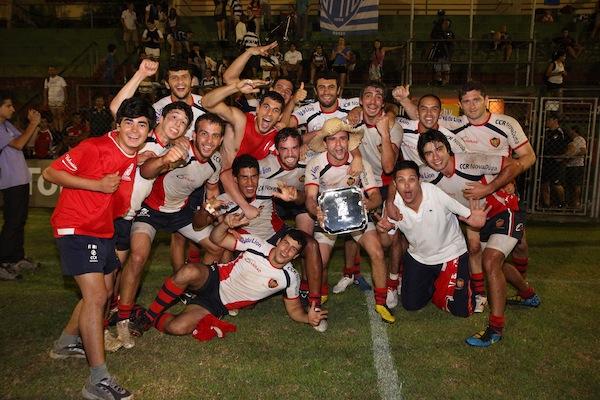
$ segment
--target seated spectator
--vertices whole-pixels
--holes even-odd
[[[323,50],[322,45],[317,45],[314,50],[311,56],[310,63],[310,82],[314,84],[314,79],[317,72],[322,72],[327,70],[327,57],[323,54]]]
[[[164,41],[163,33],[158,28],[155,20],[149,19],[147,25],[147,27],[144,31],[142,35],[142,41],[144,44],[144,50],[145,54],[155,59],[160,59],[160,50],[161,46]]]
[[[568,29],[563,29],[561,36],[553,39],[553,42],[558,46],[558,50],[562,50],[563,51],[574,59],[577,59],[581,53],[585,49],[572,37],[571,37]]]
[[[192,49],[188,57],[188,63],[192,66],[193,70],[193,75],[199,77],[203,77],[206,69],[205,54],[200,48],[200,44],[197,42],[192,42]]]
[[[303,72],[302,59],[303,61],[302,53],[296,49],[296,45],[294,43],[290,43],[289,49],[284,56],[284,62],[282,68],[283,76],[290,78],[290,74],[294,75],[296,83],[299,83],[302,78],[302,70]]]
[[[218,86],[218,81],[217,77],[213,75],[211,70],[206,68],[204,77],[200,83],[200,87],[203,92],[207,92],[213,89]]]
[[[540,17],[540,22],[545,23],[553,23],[554,21],[554,16],[552,15],[552,11],[549,9],[545,9],[541,18]]]
[[[492,48],[495,51],[499,49],[503,51],[503,59],[505,62],[510,60],[513,51],[512,42],[510,35],[507,31],[507,25],[502,25],[499,31],[494,32],[492,38],[493,41]]]
[[[231,64],[231,58],[229,57],[224,57],[219,66],[218,67],[218,73],[217,73],[219,81],[219,85],[223,85],[223,75],[227,69],[228,69]]]
[[[113,117],[110,111],[105,105],[105,100],[103,95],[96,95],[94,99],[94,107],[90,110],[89,114],[88,119],[90,123],[90,136],[94,137],[101,136],[108,132],[112,130],[114,126],[114,122]]]
[[[279,56],[281,55],[277,46],[268,51],[269,55],[265,57],[261,57],[260,62],[260,66],[262,70],[262,79],[266,80],[270,79],[275,80],[281,75],[281,64]]]
[[[566,158],[566,185],[568,192],[569,205],[573,208],[577,209],[581,209],[581,193],[584,182],[585,167],[585,157],[587,153],[587,146],[585,138],[581,135],[577,126],[574,126],[567,130],[567,134],[570,140],[564,155]]]
[[[50,125],[52,121],[52,113],[45,111],[47,112],[42,112],[37,134],[35,136],[33,153],[35,158],[40,159],[45,159],[52,158],[52,145],[54,138],[50,128]]]
[[[246,20],[245,16],[242,16],[240,20],[236,22],[235,29],[235,38],[236,44],[241,45],[243,39],[247,32],[247,29]]]
[[[89,127],[86,122],[83,118],[82,114],[78,111],[77,111],[72,114],[71,123],[66,129],[66,136],[68,137],[81,138],[86,138],[89,134]]]

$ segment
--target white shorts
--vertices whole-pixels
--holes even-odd
[[[322,231],[318,231],[314,233],[315,240],[320,244],[324,244],[330,246],[328,247],[333,247],[336,241],[338,235],[331,235]],[[353,239],[357,242],[361,239],[362,235],[367,232],[376,230],[375,226],[373,222],[368,222],[366,228],[363,230],[357,231],[350,233]]]
[[[512,251],[518,242],[518,239],[507,235],[499,234],[492,234],[487,242],[481,242],[482,252],[486,247],[497,250],[503,253],[506,258]]]
[[[194,230],[191,223],[177,230],[178,232],[188,239],[196,243],[200,243],[201,240],[208,238],[212,230],[212,224],[198,231]],[[156,234],[156,229],[151,225],[145,222],[137,221],[132,223],[131,231],[131,235],[137,233],[141,233],[146,234],[152,242]]]

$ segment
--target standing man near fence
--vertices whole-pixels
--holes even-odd
[[[29,124],[23,134],[13,125],[9,121],[15,112],[11,93],[0,91],[0,188],[3,198],[3,216],[4,222],[0,235],[0,280],[13,280],[18,278],[19,271],[25,269],[33,269],[36,265],[25,259],[24,246],[24,229],[28,214],[29,190],[29,185],[31,178],[22,150],[26,144],[37,130],[42,117],[38,111],[31,109],[28,113]]]

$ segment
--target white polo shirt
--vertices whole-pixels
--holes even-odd
[[[470,216],[470,210],[462,205],[435,186],[429,183],[421,182],[423,196],[422,201],[417,212],[406,206],[400,194],[396,193],[394,203],[404,217],[395,224],[404,234],[409,244],[408,252],[414,259],[423,264],[432,265],[440,264],[456,258],[468,251],[465,240],[459,225],[459,221],[454,214],[466,217]]]

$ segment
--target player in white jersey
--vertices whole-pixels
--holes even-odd
[[[336,237],[322,230],[324,217],[323,213],[318,204],[317,199],[319,192],[329,189],[344,188],[354,186],[361,188],[365,196],[363,203],[367,210],[373,210],[381,205],[381,196],[370,166],[364,162],[364,170],[357,179],[348,172],[352,156],[350,150],[357,149],[363,134],[337,118],[326,121],[319,134],[313,138],[309,144],[312,150],[320,153],[311,159],[307,165],[305,182],[306,200],[306,209],[319,221],[320,227],[315,234],[315,238],[320,245],[320,249],[323,261],[324,283],[326,279],[327,264],[331,256]],[[365,229],[351,233],[352,238],[360,244],[367,252],[371,260],[376,305],[375,310],[385,322],[392,323],[396,320],[385,304],[387,290],[386,283],[387,270],[382,246],[373,223],[369,222]]]
[[[273,187],[282,183],[287,186],[295,188],[298,195],[293,202],[287,202],[277,198],[274,202],[276,213],[284,220],[294,220],[296,228],[304,232],[312,239],[314,231],[314,221],[307,212],[305,205],[304,185],[306,165],[300,162],[300,148],[302,144],[302,136],[298,130],[291,128],[284,128],[278,132],[275,138],[275,144],[276,152],[259,161],[260,173],[260,180],[271,180]],[[326,293],[327,283],[324,289],[321,284],[322,274],[322,262],[320,253],[317,245],[314,251],[304,252],[302,278],[300,289],[301,298],[304,305],[307,300],[321,302],[321,292]],[[309,240],[308,249],[314,241]]]
[[[178,231],[196,243],[200,243],[206,250],[204,262],[209,263],[218,260],[221,254],[221,249],[211,243],[207,237],[195,231],[192,226],[193,211],[187,206],[187,201],[194,190],[206,183],[206,192],[208,197],[214,197],[218,192],[218,177],[220,170],[220,161],[217,150],[223,139],[224,122],[216,115],[208,113],[200,117],[195,124],[194,140],[185,147],[178,145],[172,147],[162,156],[149,159],[140,168],[142,176],[149,179],[156,178],[151,193],[136,216],[132,227],[131,240],[131,254],[123,270],[121,281],[117,330],[121,341],[126,348],[134,347],[134,343],[129,333],[129,317],[133,308],[136,293],[140,283],[142,274],[156,231],[162,228],[171,232]],[[172,260],[174,270],[180,269],[184,262],[182,258],[178,260]]]
[[[456,316],[467,317],[473,313],[474,297],[469,284],[468,255],[465,240],[460,228],[456,215],[468,224],[478,228],[485,224],[486,212],[473,200],[468,208],[458,202],[430,183],[421,182],[419,178],[419,167],[412,161],[401,160],[396,166],[395,181],[396,192],[394,201],[402,216],[399,221],[383,218],[379,221],[377,227],[380,232],[387,232],[397,227],[404,232],[409,245],[404,257],[404,271],[401,294],[403,308],[413,311],[421,309],[431,300],[437,307]]]
[[[167,84],[170,90],[169,96],[164,97],[153,104],[158,119],[161,114],[162,110],[166,105],[176,101],[183,101],[191,107],[194,115],[193,122],[199,117],[207,112],[202,105],[202,97],[198,95],[192,94],[192,70],[188,63],[177,62],[169,65],[167,72]],[[188,139],[192,139],[194,134],[194,129],[191,125],[185,134]]]
[[[418,147],[421,155],[431,169],[427,174],[433,178],[432,182],[458,198],[468,196],[469,188],[476,182],[492,191],[485,199],[491,209],[488,215],[487,221],[480,234],[480,239],[484,248],[482,257],[484,270],[490,276],[497,268],[503,276],[499,283],[493,280],[489,281],[490,289],[491,311],[489,325],[484,332],[478,333],[467,339],[469,345],[480,347],[487,347],[501,339],[504,322],[504,309],[506,301],[506,280],[515,286],[523,300],[518,304],[535,308],[540,305],[540,299],[514,266],[504,262],[522,235],[524,228],[524,212],[519,209],[518,197],[514,192],[512,181],[519,171],[518,161],[506,157],[476,154],[453,154],[446,138],[441,132],[430,130],[421,136]],[[432,176],[431,170],[438,172],[439,176]]]
[[[223,338],[227,333],[236,331],[235,325],[219,320],[230,311],[251,305],[278,292],[284,292],[284,305],[289,316],[295,321],[308,324],[316,327],[327,315],[327,311],[322,311],[313,303],[306,313],[299,300],[299,275],[290,263],[301,253],[306,242],[304,234],[294,229],[290,230],[274,246],[251,235],[234,236],[227,230],[238,229],[248,222],[247,218],[238,214],[229,214],[211,231],[210,238],[230,251],[242,252],[236,259],[226,264],[214,264],[210,266],[195,264],[189,264],[167,279],[148,311],[140,313],[134,322],[140,331],[148,330],[153,324],[160,331],[175,335],[186,335],[191,333],[197,340],[204,341],[217,337]],[[187,305],[184,311],[177,316],[164,312],[186,290],[196,295]]]

